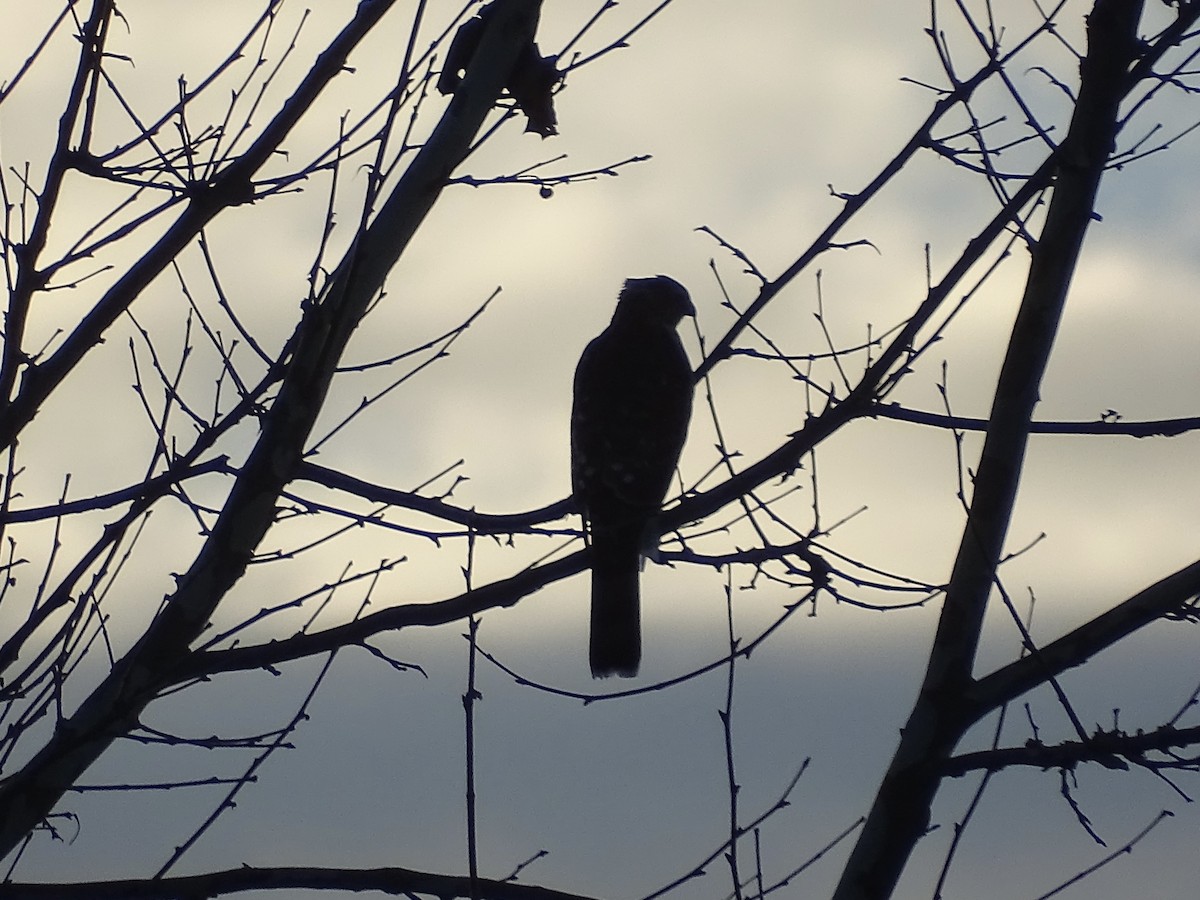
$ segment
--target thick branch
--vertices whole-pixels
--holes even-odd
[[[1014,505],[1033,411],[1104,168],[1114,144],[1120,100],[1128,89],[1128,74],[1138,52],[1136,30],[1142,5],[1140,0],[1097,0],[1088,22],[1089,51],[1082,63],[1080,92],[1071,125],[1058,154],[1055,186],[1040,241],[1033,249],[1029,275],[999,380],[976,478],[971,507],[947,592],[926,675],[898,748],[835,893],[835,900],[873,900],[890,897],[917,841],[925,834],[944,761],[972,722],[965,696],[972,683],[972,671],[986,605]]]
[[[51,811],[63,793],[118,736],[132,728],[162,682],[163,673],[174,667],[206,624],[218,602],[243,573],[255,549],[275,519],[275,504],[284,485],[292,478],[346,343],[393,265],[441,191],[454,167],[461,161],[495,101],[521,47],[532,41],[540,0],[503,0],[487,29],[467,77],[433,134],[411,163],[371,226],[361,235],[331,277],[327,294],[308,308],[301,323],[296,350],[258,439],[199,555],[144,636],[23,769],[0,785],[0,855],[7,853]],[[359,10],[387,4],[365,3]]]
[[[483,878],[472,880],[466,876],[443,875],[394,867],[371,869],[300,867],[259,868],[243,867],[191,876],[79,883],[31,884],[7,883],[0,885],[0,897],[4,900],[173,900],[180,897],[213,897],[249,891],[294,891],[299,890],[372,891],[395,896],[421,894],[444,899],[475,897],[479,900],[588,900],[585,896],[541,887]]]
[[[977,719],[1067,670],[1083,664],[1091,657],[1145,626],[1181,609],[1200,594],[1200,561],[1196,561],[1146,588],[1120,604],[1033,653],[1016,661],[977,681],[968,692],[972,718]]]

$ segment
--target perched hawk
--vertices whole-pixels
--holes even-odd
[[[647,527],[659,512],[674,473],[684,443],[692,406],[693,374],[675,327],[683,317],[696,314],[685,287],[667,276],[626,280],[610,325],[586,347],[576,368],[571,423],[571,461],[573,494],[586,521],[592,556],[592,587],[590,665],[594,677],[636,676],[641,658],[639,578],[642,553],[657,535],[647,534]]]

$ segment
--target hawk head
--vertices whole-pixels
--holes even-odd
[[[659,324],[673,330],[685,316],[694,316],[696,312],[686,289],[680,283],[665,275],[659,275],[652,277],[627,279],[621,291],[613,320],[614,323],[638,322]]]

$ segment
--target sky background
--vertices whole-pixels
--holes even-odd
[[[699,226],[711,227],[773,278],[792,262],[841,207],[831,191],[856,192],[872,179],[926,116],[944,79],[928,35],[928,2],[815,2],[676,0],[624,47],[573,73],[556,101],[561,135],[543,141],[510,125],[459,169],[481,179],[552,159],[547,174],[594,169],[647,153],[653,157],[610,176],[557,188],[548,200],[523,184],[450,188],[390,277],[386,295],[349,347],[349,365],[388,357],[453,328],[499,287],[502,292],[451,353],[324,444],[317,462],[386,486],[411,489],[461,459],[452,502],[492,513],[533,509],[566,496],[571,372],[584,345],[605,326],[622,279],[665,272],[689,286],[708,347],[733,323],[712,268],[741,309],[758,286]],[[522,685],[483,662],[477,723],[481,874],[500,878],[541,849],[549,854],[522,873],[526,882],[599,896],[643,896],[682,875],[719,845],[728,831],[722,734],[723,670],[660,692],[592,705]],[[399,673],[358,649],[340,653],[288,751],[271,758],[231,812],[173,870],[176,875],[247,864],[386,866],[464,873],[462,705],[467,651],[460,625],[382,637],[376,644],[426,673]],[[885,613],[820,599],[815,617],[803,610],[738,670],[734,718],[742,816],[749,821],[774,803],[806,758],[812,763],[761,836],[768,883],[804,862],[866,811],[922,676],[937,605]],[[1110,408],[1133,420],[1195,415],[1200,141],[1195,136],[1107,177],[1037,412],[1039,419],[1094,420]],[[1005,585],[1023,611],[1035,593],[1034,637],[1046,642],[1197,557],[1197,440],[1058,437],[1033,439],[1008,549],[1032,548],[1003,568]],[[904,320],[924,296],[927,260],[937,280],[996,208],[984,183],[930,154],[917,158],[839,238],[868,245],[827,254],[783,292],[759,323],[791,353],[821,352],[817,268],[826,327],[837,345],[853,345]],[[879,569],[935,584],[946,581],[961,526],[954,440],[950,434],[885,420],[854,423],[817,452],[822,516],[836,550]],[[121,321],[24,437],[23,506],[53,502],[71,472],[70,496],[86,496],[135,482],[148,463],[150,430],[130,387],[132,322]],[[986,796],[946,886],[944,897],[1037,897],[1104,856],[1060,796],[1058,773],[1007,772]],[[327,180],[229,213],[208,234],[227,296],[264,346],[276,349],[291,330],[325,220]],[[1068,898],[1185,897],[1197,878],[1194,806],[1149,773],[1082,769],[1075,794],[1111,851],[1168,808],[1175,818]],[[149,875],[218,802],[213,790],[69,796],[82,827],[70,847],[39,837],[16,873],[22,881]],[[228,0],[126,0],[109,48],[136,63],[110,67],[148,120],[224,58],[261,6]],[[462,591],[463,541],[443,543],[366,527],[284,565],[253,567],[219,615],[222,626],[385,558],[409,557],[377,587],[371,607],[442,599]],[[1153,626],[1063,680],[1085,725],[1153,727],[1185,703],[1198,681],[1192,629],[1177,624]],[[954,413],[986,417],[1027,259],[1018,247],[892,398],[916,409],[942,411],[942,373]],[[483,616],[480,644],[528,679],[569,691],[598,691],[586,673],[586,574]],[[643,577],[644,669],[636,687],[678,675],[720,656],[725,642],[724,573],[648,565]],[[324,661],[308,659],[271,674],[230,675],[150,707],[145,724],[190,735],[251,733],[286,723]],[[723,432],[747,465],[804,424],[806,393],[781,367],[737,357],[718,367],[711,384]],[[393,83],[412,9],[401,2],[288,141],[272,172],[290,171],[335,137],[342,112],[362,109]],[[195,522],[184,508],[161,508],[108,602],[115,642],[129,641],[200,545]],[[0,109],[0,163],[44,165],[74,46],[64,33]],[[88,784],[236,774],[247,757],[117,744],[85,777]],[[1077,66],[1065,45],[1047,37],[1010,70],[1036,114],[1064,131],[1070,104],[1040,67],[1073,85]],[[357,4],[330,0],[314,8],[253,123],[272,113]],[[942,829],[920,846],[896,897],[927,897],[975,779],[946,784],[934,814]],[[168,360],[179,359],[182,284],[168,273],[147,290],[133,311]],[[752,636],[804,593],[734,570],[736,627]],[[510,575],[544,553],[576,549],[558,536],[477,546],[475,584]],[[0,78],[10,79],[55,12],[6,1]],[[66,247],[118,194],[73,178],[50,249]],[[39,307],[33,329],[49,340],[121,272],[116,266]],[[1010,715],[1002,743],[1023,744],[1033,718],[1048,741],[1070,737],[1061,712],[1040,693]],[[555,52],[592,14],[595,4],[548,3],[538,35],[543,52]],[[389,379],[374,369],[338,379],[318,436]],[[700,397],[681,471],[690,484],[715,463],[714,424]],[[827,897],[851,844],[845,842],[777,896]],[[351,234],[366,178],[348,166],[336,204],[333,262]],[[1198,118],[1195,103],[1167,95],[1129,129],[1179,131]],[[936,6],[960,75],[971,74],[983,58],[950,4]],[[1014,659],[1018,638],[1000,611],[989,621],[978,672]],[[580,45],[586,53],[605,45],[653,7],[625,0]],[[64,521],[62,572],[114,514],[107,513]],[[1025,133],[1018,112],[997,90],[982,91],[979,113],[999,117],[994,140]],[[811,460],[779,510],[798,528],[811,525]],[[729,881],[719,860],[676,896],[723,897]],[[297,548],[317,532],[304,520],[273,529],[262,550]],[[20,531],[33,572],[45,565],[51,533],[47,524]],[[267,56],[276,60],[306,11],[285,2]],[[1037,18],[1032,3],[1005,3],[1006,47]],[[111,105],[100,118],[97,147],[127,139],[129,124]],[[184,384],[199,397],[211,393],[214,364],[198,353]],[[1067,4],[1058,34],[1081,49],[1083,3]],[[1027,143],[1000,157],[1008,171],[1030,171],[1044,151]],[[193,247],[179,267],[188,289],[212,295]],[[362,588],[339,593],[318,624],[350,618]],[[712,553],[751,537],[737,528],[695,544]],[[256,436],[246,429],[221,447],[237,461]],[[892,606],[907,598],[862,589],[852,599]],[[200,484],[196,496],[219,503],[228,481]],[[1149,2],[1146,32],[1166,24],[1168,10]],[[430,21],[445,22],[458,5],[431,2]],[[226,91],[193,112],[219,118]],[[964,465],[974,467],[979,440],[966,437]],[[975,749],[991,736],[990,721],[961,749]],[[296,493],[327,502],[331,495],[310,484]],[[427,98],[427,129],[446,101]],[[693,362],[701,356],[696,334],[684,329]]]

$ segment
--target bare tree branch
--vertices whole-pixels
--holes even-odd
[[[895,755],[834,894],[835,900],[865,900],[890,896],[916,844],[928,829],[931,803],[940,783],[939,768],[973,721],[965,695],[972,684],[972,670],[985,611],[1015,501],[1033,410],[1102,176],[1117,134],[1119,103],[1130,87],[1127,75],[1139,52],[1137,32],[1142,3],[1128,0],[1097,0],[1088,22],[1089,53],[1082,63],[1079,97],[1069,131],[1057,153],[1054,191],[1039,242],[1034,246],[1026,288],[999,380],[976,478],[974,494],[946,596],[925,679]]]
[[[199,875],[145,879],[88,882],[81,884],[33,884],[7,883],[0,885],[1,900],[167,900],[182,897],[214,897],[254,891],[317,890],[374,891],[393,896],[425,894],[443,898],[477,898],[481,900],[589,900],[588,896],[535,886],[482,878],[477,880],[478,893],[473,896],[468,876],[444,875],[394,867],[370,869],[303,867],[282,867],[268,868],[242,867]]]
[[[258,543],[276,518],[275,504],[284,485],[294,476],[302,451],[347,342],[398,257],[432,205],[495,102],[518,52],[534,35],[539,8],[538,0],[505,0],[490,22],[467,76],[433,134],[410,164],[374,221],[349,250],[320,301],[309,306],[299,326],[295,353],[256,443],[198,557],[147,632],[23,769],[0,784],[0,848],[7,853],[51,810],[61,795],[116,737],[134,726],[143,708],[152,700],[164,674],[182,658],[230,587],[241,577]],[[216,194],[229,200],[230,185],[248,184],[250,153],[232,165]],[[274,146],[287,128],[277,121],[256,144]],[[381,16],[388,1],[359,5],[359,17]],[[342,40],[326,63],[343,58],[353,41]],[[226,203],[224,199],[193,214],[206,220]],[[365,22],[342,34],[366,34]],[[170,231],[180,236],[191,231],[176,224]],[[100,328],[82,331],[99,339]],[[52,377],[38,391],[58,382]]]

